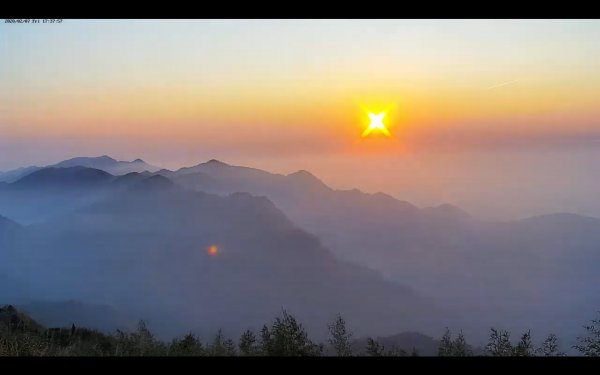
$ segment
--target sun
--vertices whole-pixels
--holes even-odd
[[[369,111],[368,115],[370,119],[370,123],[366,129],[363,132],[361,136],[363,138],[369,135],[374,131],[380,132],[386,136],[391,136],[391,134],[388,130],[383,123],[383,120],[386,114],[385,112],[381,112],[377,114],[370,112]]]

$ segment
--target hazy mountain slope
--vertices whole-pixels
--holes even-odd
[[[16,189],[35,188],[43,187],[47,189],[57,188],[64,189],[85,189],[91,187],[96,187],[112,180],[114,176],[104,171],[96,169],[78,166],[61,168],[52,167],[41,169],[26,176],[9,185],[9,189],[14,190]]]
[[[81,167],[71,167],[69,168],[44,168],[30,174],[0,189],[0,212],[24,224],[40,222],[90,203],[104,196],[111,188],[110,184],[115,177],[106,172],[96,169]]]
[[[118,161],[108,156],[105,155],[100,157],[78,157],[60,162],[52,166],[61,168],[79,166],[98,169],[102,170],[114,175],[120,175],[135,172],[143,172],[145,171],[154,172],[160,169],[159,168],[148,164],[144,161],[140,159],[137,159],[130,162],[128,161]]]
[[[127,330],[131,330],[136,327],[137,321],[118,311],[114,306],[85,303],[77,301],[70,300],[68,301],[33,301],[18,305],[17,308],[21,311],[27,314],[36,321],[48,327],[70,327],[73,323],[78,327],[84,327],[98,330],[109,333],[113,333],[115,329]]]
[[[467,334],[473,332],[485,332],[492,324],[518,330],[532,328],[554,330],[559,333],[574,335],[587,314],[598,309],[600,298],[590,286],[600,282],[600,276],[592,270],[600,260],[600,221],[575,215],[554,215],[509,223],[492,223],[477,221],[460,209],[450,205],[421,209],[383,194],[364,194],[357,190],[341,191],[331,189],[305,170],[286,176],[232,166],[212,161],[185,170],[185,179],[179,170],[171,178],[183,185],[224,194],[234,191],[244,191],[268,197],[302,228],[318,236],[324,244],[342,258],[380,270],[388,277],[432,297],[461,314],[462,319],[454,329],[465,329]],[[193,185],[193,172],[203,174]],[[202,181],[210,179],[210,183],[203,186]]]
[[[2,290],[0,294],[6,298],[4,301],[1,297],[0,300],[0,306],[3,302],[10,303],[15,303],[20,301],[21,284],[17,283],[15,279],[9,276],[11,265],[8,253],[9,249],[15,246],[15,237],[22,226],[7,218],[0,215],[0,290]]]
[[[39,332],[44,330],[45,328],[26,314],[17,310],[13,305],[0,306],[0,324],[11,329],[16,329],[21,330],[25,332]]]
[[[366,194],[356,190],[334,190],[330,188],[307,171],[301,171],[285,176],[248,168],[232,166],[214,160],[175,172],[169,178],[180,184],[197,190],[225,194],[240,191],[267,196],[297,224],[322,239],[326,245],[339,255],[347,259],[378,267],[387,262],[384,258],[374,256],[373,252],[388,251],[396,252],[399,239],[404,246],[414,242],[431,241],[431,233],[424,233],[423,228],[434,226],[439,230],[448,232],[454,228],[447,225],[464,227],[472,225],[471,219],[464,211],[449,205],[421,210],[407,202],[397,200],[383,193]]]
[[[27,167],[23,167],[8,171],[0,172],[0,182],[4,182],[9,183],[13,182],[27,175],[28,174],[36,171],[44,167],[32,166]]]
[[[7,218],[0,215],[0,261],[3,261],[2,254],[3,249],[8,246],[8,243],[13,241],[15,234],[21,227],[20,225],[13,221]]]
[[[150,320],[160,334],[178,334],[195,327],[204,332],[223,326],[239,330],[250,327],[257,329],[285,307],[313,329],[324,333],[327,323],[340,311],[357,332],[380,333],[409,329],[430,331],[440,321],[438,309],[407,288],[385,281],[378,273],[339,261],[312,236],[297,228],[269,200],[243,193],[225,197],[182,190],[163,176],[155,176],[142,181],[123,192],[50,222],[31,226],[21,232],[20,241],[9,251],[14,278],[28,282],[27,299],[74,299],[114,305],[127,310],[131,315]],[[207,248],[214,243],[221,249],[217,256],[208,255]]]
[[[44,167],[34,166],[24,167],[4,172],[0,172],[0,182],[12,183],[32,173],[42,169],[52,167],[57,168],[84,167],[102,170],[114,175],[120,175],[135,172],[143,172],[145,171],[154,172],[159,170],[159,168],[151,165],[140,159],[132,161],[118,161],[108,156],[104,155],[99,157],[78,157],[62,161],[58,163]]]
[[[76,166],[78,167],[44,168],[30,174],[12,183],[0,188],[0,211],[24,224],[39,223],[72,211],[78,208],[94,202],[116,192],[125,190],[147,178],[154,175],[149,172],[133,172],[120,176],[114,176],[102,170],[98,169]]]
[[[600,299],[591,287],[600,281],[594,265],[599,263],[600,225],[597,219],[565,214],[549,215],[515,222],[497,223],[480,222],[458,208],[448,205],[422,209],[384,194],[365,194],[357,190],[341,191],[331,189],[308,172],[301,171],[285,176],[250,168],[236,167],[213,160],[196,166],[173,172],[164,170],[152,173],[133,173],[118,177],[105,176],[92,183],[87,184],[75,179],[62,187],[49,189],[46,185],[61,186],[50,179],[42,179],[44,183],[35,182],[35,176],[0,188],[0,212],[27,225],[32,218],[40,222],[64,215],[120,192],[124,194],[155,194],[168,192],[183,201],[199,199],[189,192],[176,193],[177,185],[224,195],[239,191],[246,191],[259,196],[266,196],[297,225],[320,238],[325,246],[342,258],[379,270],[389,278],[428,296],[453,309],[459,318],[452,327],[448,318],[439,322],[456,330],[463,329],[467,335],[472,332],[485,332],[492,325],[521,331],[525,329],[548,330],[570,335],[577,332],[589,313],[600,307]],[[139,216],[142,223],[158,220],[173,223],[197,220],[186,216],[171,216],[171,206],[158,207]],[[136,232],[122,231],[122,241],[137,241],[139,236]],[[113,208],[127,217],[128,203],[123,202]],[[77,233],[85,218],[70,224]],[[164,224],[155,223],[158,233],[164,230]],[[104,176],[96,172],[85,171],[91,175]],[[157,233],[156,243],[163,241]],[[143,209],[137,205],[133,213]]]

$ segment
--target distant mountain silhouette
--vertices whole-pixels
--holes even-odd
[[[383,193],[367,194],[357,190],[334,190],[306,171],[283,175],[212,160],[193,167],[149,173],[132,173],[117,177],[91,171],[79,173],[47,171],[0,188],[0,213],[27,226],[17,230],[19,243],[10,252],[40,272],[1,276],[16,285],[55,285],[51,290],[62,292],[54,297],[84,299],[89,293],[101,304],[117,301],[139,312],[155,310],[149,296],[164,298],[166,306],[185,306],[190,315],[181,317],[182,321],[198,323],[191,315],[220,322],[234,317],[215,310],[221,301],[202,314],[194,301],[227,300],[219,293],[228,288],[239,288],[247,294],[246,303],[256,297],[270,309],[247,312],[249,319],[291,305],[317,322],[336,307],[342,313],[359,308],[348,296],[372,296],[374,289],[381,290],[365,303],[373,308],[397,312],[399,302],[390,294],[399,293],[403,302],[426,296],[451,311],[436,322],[455,331],[463,329],[466,335],[484,332],[493,324],[512,330],[549,330],[561,335],[576,335],[587,314],[600,306],[600,297],[591,286],[600,283],[596,265],[600,263],[600,219],[561,213],[508,222],[487,222],[476,219],[457,207],[448,204],[423,209]],[[219,274],[206,260],[206,247],[215,242],[236,248],[236,259],[229,258]],[[387,326],[393,317],[372,311],[351,316],[360,328],[377,321],[384,328],[398,332],[408,328]],[[410,317],[426,310],[420,302],[405,302],[416,310],[402,316],[406,323],[420,325]],[[397,293],[378,273],[366,277],[365,265],[405,288]],[[69,272],[91,282],[72,289],[73,279],[64,279]],[[42,249],[52,249],[58,269],[47,268],[49,254]],[[301,306],[328,305],[322,312],[307,311]],[[212,294],[197,285],[212,285],[223,283]],[[240,293],[231,296],[233,306],[242,306]],[[67,269],[71,261],[86,264],[78,275],[79,264]],[[128,285],[127,291],[109,284],[111,276],[116,285]],[[305,261],[291,254],[310,254]],[[358,271],[352,271],[347,262],[357,263]],[[304,279],[304,273],[315,274],[314,280]],[[325,302],[325,294],[340,296]],[[313,297],[305,294],[317,289]],[[435,314],[423,314],[423,320]],[[27,295],[21,290],[13,295]],[[287,295],[299,297],[288,301]]]
[[[38,323],[26,314],[17,310],[14,306],[10,305],[6,305],[4,306],[0,306],[0,324],[10,329],[14,329],[25,332],[40,332],[46,329],[42,325]]]
[[[121,176],[116,177],[112,183],[117,186],[131,186],[153,175],[149,172],[144,172],[140,173],[136,172],[131,172]]]
[[[305,170],[301,170],[290,174],[286,175],[286,184],[290,186],[292,190],[294,189],[298,189],[304,192],[304,194],[312,192],[327,191],[333,190],[325,184],[311,173]]]
[[[133,172],[120,176],[114,176],[100,169],[81,167],[43,168],[5,186],[0,192],[0,212],[4,212],[25,224],[40,222],[71,211],[89,204],[116,192],[131,189],[149,189],[175,187],[171,181],[160,175],[156,175],[146,171],[141,173]]]
[[[0,172],[0,182],[10,183],[15,181],[30,173],[31,173],[43,168],[44,167],[32,166],[27,167],[23,167],[8,171],[4,172]]]
[[[434,304],[407,288],[387,281],[377,273],[362,267],[339,261],[313,236],[295,227],[279,209],[265,197],[255,197],[247,193],[236,193],[226,197],[174,188],[164,176],[155,176],[142,181],[128,190],[116,192],[104,199],[50,221],[23,229],[11,252],[14,256],[8,271],[17,279],[27,278],[29,290],[21,294],[26,298],[55,300],[74,299],[114,305],[131,315],[146,319],[163,335],[180,334],[192,327],[204,332],[230,326],[239,331],[251,327],[257,329],[272,317],[273,312],[285,307],[313,329],[320,331],[340,311],[358,332],[387,332],[391,330],[422,329],[428,331],[441,312]],[[208,255],[207,248],[213,244],[217,245],[220,252],[215,256]]]
[[[118,163],[117,160],[105,155],[98,157],[78,157],[66,160],[53,165],[53,167],[60,168],[74,167],[78,166],[92,168],[110,167]]]
[[[142,172],[146,171],[153,172],[157,171],[159,168],[148,164],[141,159],[137,159],[131,162],[123,161],[118,161],[108,156],[105,155],[100,157],[79,157],[63,161],[52,166],[55,167],[65,167],[82,166],[84,167],[100,169],[114,175],[120,175],[132,172]]]
[[[32,173],[45,168],[52,167],[56,168],[85,167],[99,169],[114,175],[121,175],[133,172],[143,172],[145,171],[154,172],[160,169],[147,163],[140,158],[130,162],[126,161],[118,161],[108,156],[104,155],[99,157],[78,157],[62,161],[58,163],[44,167],[34,166],[20,168],[4,172],[0,172],[0,182],[4,182],[9,183],[14,182]]]
[[[33,319],[47,327],[69,327],[73,324],[78,327],[85,327],[102,331],[108,333],[113,333],[115,329],[127,330],[131,330],[136,327],[137,321],[118,311],[115,307],[108,305],[102,305],[86,303],[80,301],[68,300],[66,301],[34,301],[17,305],[16,308],[25,313]]]
[[[132,186],[132,190],[137,191],[158,191],[175,190],[179,188],[178,186],[174,184],[171,180],[161,175],[154,175],[143,179]]]
[[[113,180],[114,176],[102,170],[77,166],[78,167],[45,168],[32,173],[18,180],[10,185],[11,189],[36,188],[42,187],[47,188],[64,188],[71,189],[95,187]]]
[[[589,265],[600,261],[597,245],[600,241],[600,221],[572,214],[560,214],[505,223],[484,222],[473,218],[460,208],[447,204],[422,209],[382,193],[366,194],[356,190],[333,190],[307,172],[298,172],[285,176],[249,168],[232,166],[221,162],[209,162],[175,172],[169,177],[181,185],[222,195],[241,190],[269,198],[303,229],[318,236],[329,249],[342,258],[380,270],[388,278],[413,287],[423,294],[433,297],[459,312],[464,312],[464,322],[455,329],[474,327],[470,332],[481,332],[493,324],[511,324],[516,331],[528,328],[553,329],[573,336],[578,328],[576,324],[560,326],[559,321],[581,321],[578,311],[595,310],[600,303],[600,296],[591,295],[584,286],[600,282],[600,275],[593,273]],[[583,307],[576,311],[564,304],[564,295],[568,295],[572,304]],[[201,177],[194,179],[194,173],[202,173]]]
[[[0,211],[10,217],[23,224],[28,224],[40,222],[90,203],[121,187],[117,184],[113,185],[115,177],[102,170],[83,167],[56,168],[52,167],[38,170],[0,189]]]
[[[449,204],[443,204],[438,206],[432,207],[427,207],[422,209],[422,214],[430,216],[428,217],[435,218],[441,220],[470,220],[471,216],[465,211],[453,205]]]

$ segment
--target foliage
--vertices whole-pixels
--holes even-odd
[[[489,342],[486,346],[485,350],[489,355],[494,356],[511,356],[514,354],[514,350],[510,342],[510,334],[506,331],[501,330],[499,331],[491,327],[491,332]]]
[[[250,330],[245,331],[240,337],[237,344],[232,340],[225,337],[222,330],[218,330],[213,339],[207,344],[203,344],[199,337],[190,333],[166,343],[156,339],[144,321],[140,321],[136,330],[130,333],[117,330],[114,334],[105,334],[94,330],[72,326],[68,328],[45,328],[15,309],[0,307],[0,356],[237,356],[318,356],[323,354],[323,346],[312,341],[303,327],[293,316],[284,310],[282,315],[276,318],[270,326],[264,325],[258,337]],[[550,334],[536,350],[533,346],[530,331],[525,332],[515,346],[511,345],[509,332],[492,328],[489,341],[485,348],[485,354],[494,356],[565,356],[559,349],[557,335]],[[352,334],[347,330],[345,321],[339,314],[334,321],[328,326],[330,335],[328,342],[338,356],[351,356]],[[440,341],[438,356],[468,356],[473,355],[472,347],[468,345],[462,332],[453,341],[451,331],[447,328]],[[578,338],[577,348],[584,356],[600,356],[600,317],[585,326],[588,335]],[[414,346],[410,353],[398,348],[386,348],[370,336],[367,340],[366,354],[370,356],[418,356],[419,352]]]
[[[558,341],[558,337],[554,334],[550,334],[543,342],[540,348],[536,349],[536,354],[542,356],[550,357],[557,356],[564,356],[565,354],[559,350]]]
[[[452,356],[453,352],[453,344],[450,331],[446,326],[446,328],[445,332],[440,341],[440,343],[438,349],[438,356]]]
[[[169,356],[201,356],[205,354],[204,348],[201,342],[198,337],[191,333],[189,333],[181,339],[174,339],[171,344],[169,348]]]
[[[241,336],[239,340],[239,344],[238,344],[240,355],[245,356],[257,356],[261,354],[260,348],[257,342],[257,339],[253,332],[247,329]]]
[[[276,318],[270,329],[265,325],[261,333],[262,349],[263,353],[270,356],[317,356],[321,354],[323,350],[323,346],[315,343],[310,340],[307,333],[301,324],[297,322],[295,318],[284,310],[281,317]]]
[[[352,333],[348,332],[346,328],[346,324],[344,319],[338,314],[336,318],[333,323],[328,326],[329,330],[331,336],[328,341],[333,348],[336,356],[352,356],[352,352],[351,343]]]
[[[393,347],[386,351],[385,347],[371,337],[370,336],[367,340],[367,346],[366,351],[368,356],[405,356],[408,354],[404,350],[397,348]]]
[[[235,356],[236,352],[235,345],[231,339],[225,339],[225,338],[221,329],[219,329],[215,336],[215,337],[211,345],[208,347],[207,352],[209,356]]]
[[[456,340],[453,343],[453,348],[452,355],[455,356],[460,357],[471,356],[473,353],[471,346],[467,343],[462,331],[461,331],[458,336]]]
[[[129,334],[118,330],[116,336],[116,344],[115,355],[120,356],[158,356],[167,355],[167,350],[166,345],[157,340],[147,327],[145,321],[139,321],[137,331]]]
[[[582,337],[578,337],[578,344],[573,347],[585,356],[590,356],[595,357],[600,356],[600,317],[597,318],[592,320],[590,324],[583,327],[587,330],[587,335]]]
[[[516,347],[515,347],[513,352],[514,356],[526,357],[533,356],[535,352],[533,345],[531,341],[531,336],[530,331],[526,331],[522,336]]]
[[[472,356],[472,350],[471,346],[467,344],[466,340],[462,331],[461,331],[456,339],[452,342],[452,336],[450,330],[446,328],[445,332],[440,341],[438,349],[438,356],[459,356],[457,357]]]
[[[373,338],[369,337],[367,340],[367,355],[372,356],[384,356],[385,354],[385,350],[384,346],[380,344],[375,340]]]

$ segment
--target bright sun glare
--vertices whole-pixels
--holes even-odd
[[[378,114],[371,113],[367,113],[370,119],[370,123],[368,127],[364,130],[361,136],[365,137],[369,135],[374,131],[378,131],[388,137],[392,135],[383,123],[383,119],[385,116],[385,112],[382,112]]]

